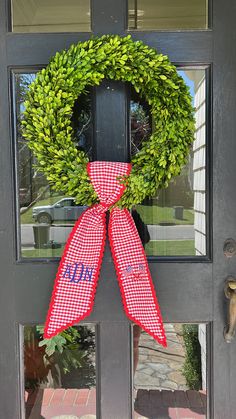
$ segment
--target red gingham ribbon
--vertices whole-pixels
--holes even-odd
[[[104,162],[96,161],[88,164],[87,168],[91,182],[101,202],[87,209],[80,217],[74,227],[66,244],[57,274],[44,332],[44,338],[51,338],[68,327],[77,323],[90,314],[93,307],[96,288],[103,256],[106,236],[106,211],[119,200],[125,189],[119,178],[129,174],[131,169],[131,164],[116,162]],[[129,319],[137,324],[164,346],[166,346],[166,339],[161,316],[144,249],[131,214],[127,209],[121,209],[114,207],[110,212],[109,226],[108,230],[111,249],[120,286],[125,311]]]

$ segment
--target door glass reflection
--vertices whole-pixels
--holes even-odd
[[[196,112],[196,131],[195,140],[189,158],[188,163],[183,169],[181,175],[173,179],[166,190],[158,190],[155,197],[133,207],[132,213],[138,215],[144,230],[140,234],[148,256],[206,256],[206,124],[206,83],[205,70],[199,69],[178,71],[189,86]],[[85,207],[77,205],[74,198],[51,190],[45,177],[37,169],[37,163],[21,133],[20,129],[25,95],[29,85],[35,77],[35,73],[23,74],[14,74],[16,129],[16,135],[18,166],[18,199],[20,214],[21,240],[20,253],[23,258],[43,258],[60,257],[68,237],[78,216],[84,211]],[[132,155],[138,152],[142,143],[152,133],[152,122],[149,106],[133,91],[131,95],[130,110],[130,142]],[[91,94],[79,98],[79,102],[75,104],[72,122],[74,130],[74,139],[76,147],[84,149],[91,158],[93,138],[93,124],[91,108]]]
[[[208,0],[129,0],[128,4],[129,10],[129,15],[128,28],[131,30],[160,30],[183,29],[206,29],[208,26]]]
[[[21,122],[23,114],[25,96],[30,84],[36,78],[34,73],[26,74],[14,74],[16,121],[15,120],[16,131],[18,186],[18,193],[19,215],[21,235],[21,243],[20,252],[22,257],[27,258],[41,258],[60,257],[62,253],[64,246],[75,222],[86,208],[85,206],[78,206],[75,201],[74,197],[64,195],[51,189],[46,178],[37,168],[37,161],[29,149],[26,141],[22,135],[21,130]],[[91,107],[91,94],[80,96],[80,100],[75,103],[72,120],[75,147],[85,150],[89,157],[91,157],[93,136],[93,125]]]
[[[48,32],[79,32],[90,31],[90,0],[67,0],[66,2],[63,0],[49,0],[51,1],[43,0],[38,1],[36,0],[12,0],[12,24],[14,32],[32,33],[41,32],[39,33]]]
[[[159,419],[164,418],[174,419],[179,418],[206,418],[207,410],[207,377],[206,373],[207,369],[207,324],[165,324],[167,340],[167,348],[164,348],[138,326],[134,324],[133,333],[134,397],[134,419],[141,417]]]
[[[50,419],[58,417],[69,418],[77,418],[88,417],[92,419],[96,419],[96,393],[95,326],[89,325],[71,327],[50,340],[48,339],[44,341],[42,337],[43,330],[43,326],[24,326],[24,375],[25,419],[40,419],[38,418]]]
[[[157,190],[156,196],[151,199],[146,199],[141,205],[137,205],[132,209],[137,211],[143,222],[144,230],[149,238],[144,244],[147,256],[202,256],[206,255],[206,81],[205,70],[199,69],[183,70],[178,72],[184,79],[190,90],[193,100],[193,104],[195,108],[196,128],[195,139],[186,165],[179,176],[173,179],[170,183],[167,189]],[[131,94],[130,111],[130,123],[131,127],[130,131],[131,151],[133,155],[138,152],[142,143],[152,133],[152,123],[150,110],[146,102],[140,98],[133,90]]]

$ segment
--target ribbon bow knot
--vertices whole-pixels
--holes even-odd
[[[131,164],[116,162],[105,162],[95,161],[87,165],[88,173],[92,184],[101,202],[89,208],[80,216],[73,229],[66,244],[57,273],[54,287],[44,332],[44,337],[51,338],[63,330],[87,317],[92,311],[98,278],[103,256],[106,237],[106,211],[118,201],[125,190],[125,185],[119,181],[131,172]],[[128,318],[140,326],[160,343],[166,347],[166,339],[160,312],[145,253],[138,233],[132,217],[128,210],[113,207],[110,212],[108,232],[111,249],[121,291],[124,308]]]

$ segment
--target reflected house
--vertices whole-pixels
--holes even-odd
[[[187,75],[190,80],[194,81],[194,92],[193,92],[195,112],[195,125],[196,129],[195,136],[195,140],[193,144],[193,152],[189,166],[190,177],[194,194],[194,234],[195,252],[196,256],[202,256],[206,255],[206,174],[206,76],[205,72],[193,70],[187,72]],[[202,385],[202,389],[206,390],[206,324],[199,324],[198,331],[199,342],[201,346]]]
[[[196,110],[195,114],[196,122],[196,129],[195,140],[193,146],[193,178],[194,200],[194,204],[195,216],[194,220],[195,238],[195,243],[196,255],[206,255],[206,224],[205,219],[206,213],[205,208],[206,192],[205,177],[206,175],[205,170],[206,160],[205,162],[206,148],[206,143],[205,139],[206,133],[206,81],[205,74],[195,82],[195,90],[194,105]]]
[[[195,140],[193,146],[193,172],[194,204],[195,216],[194,220],[195,238],[195,243],[196,255],[206,255],[206,188],[205,181],[206,177],[205,168],[206,163],[205,159],[206,153],[206,143],[205,139],[206,133],[206,79],[205,75],[196,82],[194,103],[196,110],[195,116],[196,118],[196,129]],[[205,391],[206,387],[206,324],[199,324],[199,341],[201,346],[202,368],[202,387]]]

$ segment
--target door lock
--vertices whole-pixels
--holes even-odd
[[[234,239],[230,238],[229,238],[225,240],[223,248],[224,255],[228,258],[229,258],[236,255],[236,241]]]
[[[231,343],[232,339],[233,339],[235,334],[236,320],[236,278],[232,277],[233,276],[228,276],[226,279],[225,283],[224,292],[227,299],[229,299],[228,312],[228,323],[226,327],[225,325],[224,332],[224,338],[227,343]]]

